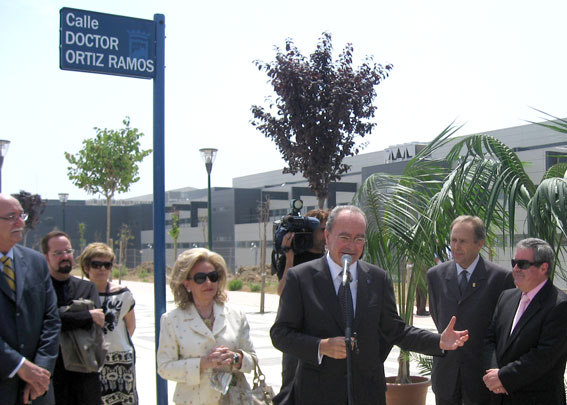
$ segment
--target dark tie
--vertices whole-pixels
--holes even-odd
[[[345,288],[342,282],[342,277],[343,273],[342,271],[338,274],[341,279],[341,283],[338,292],[338,296],[343,315],[346,323],[346,314],[347,314],[346,310],[348,309],[350,314],[354,315],[354,312],[352,299],[352,295],[350,287],[350,282],[349,284],[349,288],[345,289]],[[350,271],[347,270],[347,276],[349,281],[352,281],[352,277]],[[345,293],[347,297],[348,307],[345,307]]]
[[[12,262],[11,258],[7,257],[8,256],[3,255],[0,259],[3,265],[3,270],[4,276],[11,290],[15,293],[16,291],[15,278],[15,274],[13,269]]]
[[[463,270],[460,274],[459,287],[461,295],[463,295],[466,289],[468,282],[467,278],[468,272],[467,270]]]

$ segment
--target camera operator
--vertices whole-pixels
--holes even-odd
[[[328,210],[315,209],[306,213],[305,217],[310,217],[317,218],[321,225],[312,233],[313,237],[313,247],[306,251],[295,255],[292,245],[295,234],[294,232],[288,232],[283,238],[282,243],[282,247],[285,252],[285,264],[282,263],[284,258],[278,263],[277,276],[279,280],[278,295],[281,295],[281,293],[285,284],[285,277],[289,268],[303,263],[309,261],[322,257],[325,252],[325,239],[324,232],[328,215]]]
[[[292,245],[295,234],[292,231],[285,234],[282,240],[282,249],[286,252],[278,262],[277,269],[277,275],[279,280],[278,294],[281,294],[285,284],[285,279],[288,269],[294,266],[313,260],[320,258],[325,254],[325,239],[324,232],[326,225],[326,221],[329,214],[328,210],[315,209],[306,213],[305,217],[313,217],[318,219],[320,223],[319,227],[313,231],[312,235],[313,239],[313,244],[312,248],[299,254],[295,254]],[[296,357],[284,352],[282,356],[282,387],[278,397],[282,396],[293,386],[293,382],[298,361]]]

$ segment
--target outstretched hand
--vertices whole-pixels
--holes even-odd
[[[456,318],[454,315],[445,329],[441,335],[440,344],[440,348],[444,350],[455,350],[459,347],[462,347],[469,338],[468,330],[460,331],[455,331],[454,326],[456,322]]]

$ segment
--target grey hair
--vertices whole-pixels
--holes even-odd
[[[552,248],[549,243],[541,239],[535,238],[527,238],[519,241],[516,246],[516,249],[531,249],[533,253],[533,258],[534,262],[539,263],[548,263],[548,267],[547,274],[549,275],[551,270],[553,267],[555,255]]]

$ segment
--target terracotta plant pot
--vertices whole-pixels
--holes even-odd
[[[428,387],[431,385],[431,380],[427,377],[415,376],[411,376],[412,384],[394,384],[396,377],[386,377],[387,386],[386,397],[386,405],[425,405]]]

